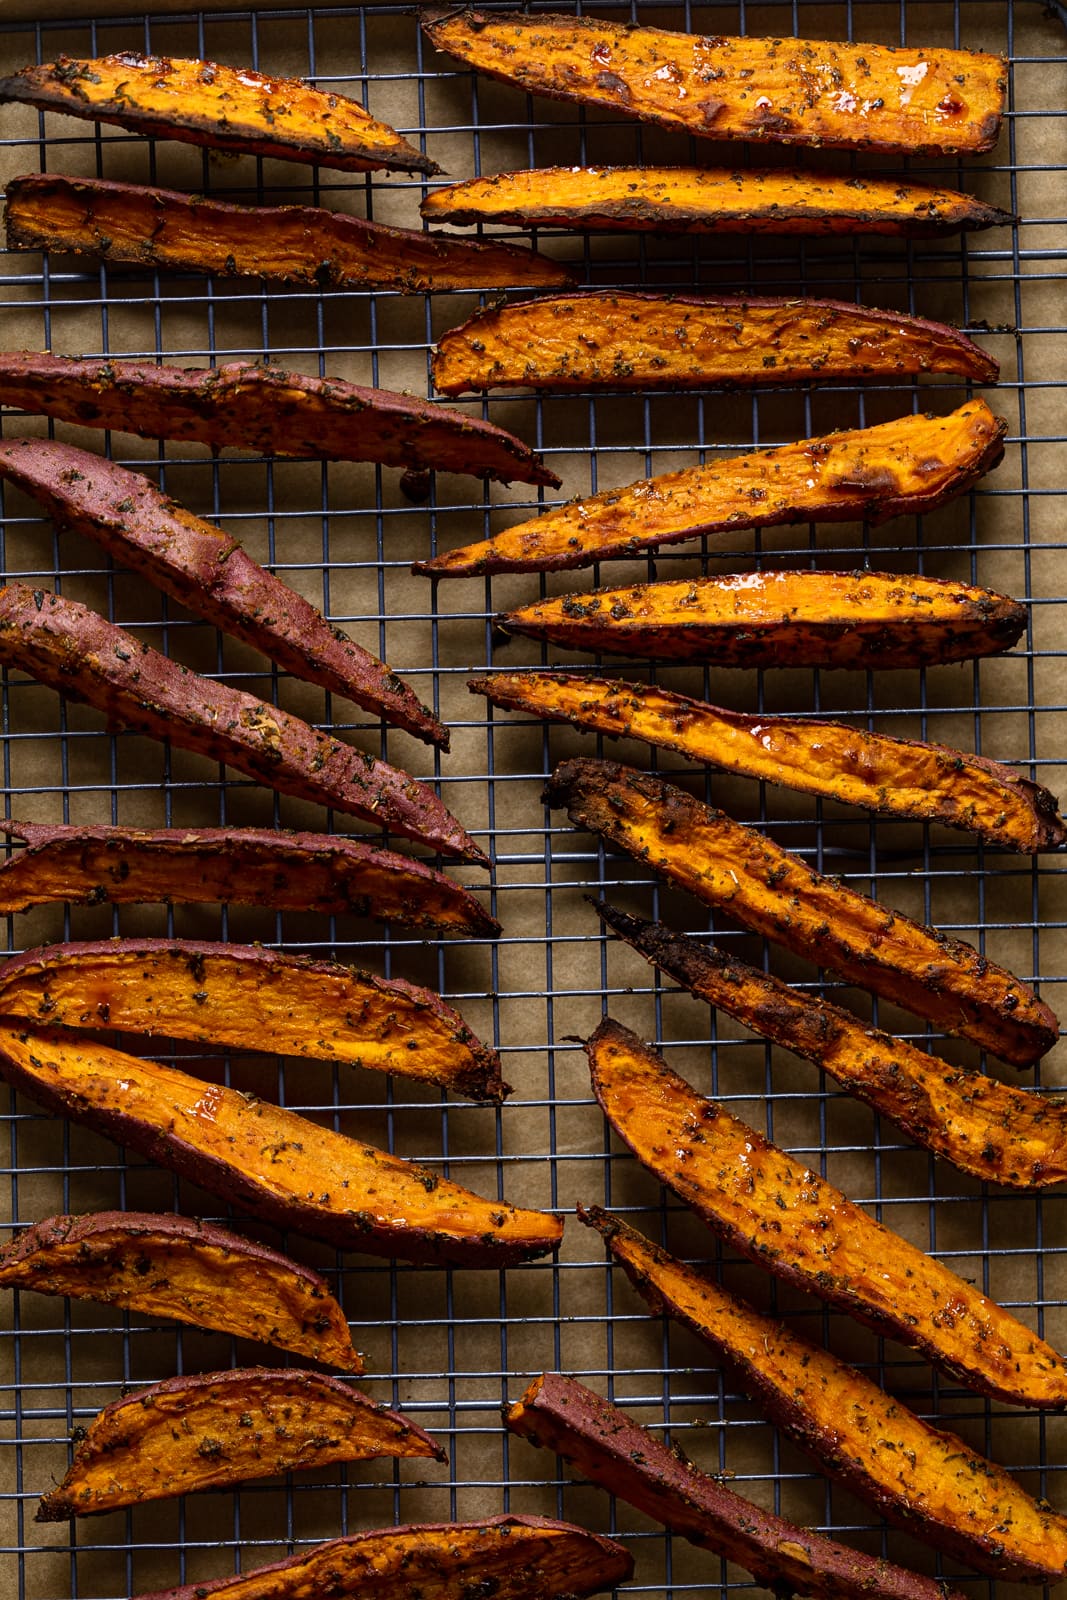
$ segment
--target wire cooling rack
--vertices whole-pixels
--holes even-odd
[[[238,908],[53,908],[8,920],[7,947],[120,933],[248,940],[334,956],[438,987],[499,1050],[516,1093],[499,1113],[358,1074],[263,1056],[180,1060],[438,1167],[483,1193],[570,1212],[576,1200],[607,1202],[688,1258],[720,1266],[716,1245],[609,1138],[591,1098],[580,1044],[604,1010],[658,1042],[678,1067],[1067,1349],[1067,1223],[1062,1196],[1006,1197],[936,1164],[819,1076],[656,981],[636,956],[602,937],[583,890],[706,932],[698,910],[544,810],[539,791],[554,762],[594,743],[486,708],[464,689],[469,670],[558,658],[493,636],[493,613],[550,588],[584,587],[642,570],[619,564],[546,581],[518,576],[432,585],[409,574],[410,561],[533,513],[542,497],[439,476],[428,506],[407,504],[388,469],[241,459],[71,430],[69,437],[154,474],[170,493],[219,523],[404,674],[454,729],[445,758],[270,669],[68,535],[60,543],[29,502],[9,491],[3,510],[3,570],[94,604],[186,663],[252,689],[433,780],[492,855],[492,876],[457,868],[501,918],[503,938],[438,944],[356,922]],[[404,1409],[446,1442],[451,1464],[337,1469],[92,1520],[74,1530],[33,1523],[34,1500],[66,1467],[69,1433],[124,1390],[175,1374],[280,1358],[220,1337],[29,1294],[3,1296],[0,1587],[20,1600],[109,1599],[258,1566],[309,1542],[368,1526],[522,1511],[564,1516],[624,1538],[636,1557],[634,1593],[753,1590],[743,1573],[676,1540],[503,1433],[498,1408],[542,1368],[575,1372],[762,1504],[980,1592],[989,1586],[882,1524],[771,1431],[693,1339],[650,1317],[572,1216],[559,1260],[499,1274],[391,1267],[235,1219],[247,1234],[279,1244],[331,1277],[368,1359],[366,1389]],[[953,508],[884,526],[783,529],[664,552],[649,569],[665,575],[779,565],[869,567],[978,581],[1033,601],[1025,647],[979,666],[881,675],[657,672],[659,680],[746,709],[842,715],[860,727],[942,740],[1006,759],[1054,789],[1063,782],[1063,579],[1065,43],[1061,7],[1024,3],[623,5],[600,0],[594,12],[700,30],[955,44],[1006,51],[1011,60],[1011,108],[998,150],[982,161],[915,165],[1020,214],[1018,227],[948,241],[588,238],[542,233],[542,248],[575,264],[586,283],[835,295],[960,322],[1003,362],[992,403],[1010,422],[1006,464]],[[337,8],[9,24],[0,46],[6,72],[29,60],[134,47],[309,75],[392,120],[456,178],[526,164],[749,159],[610,117],[527,98],[431,52],[406,7]],[[277,290],[19,252],[2,258],[4,345],[209,361],[242,354],[427,394],[429,344],[477,299]],[[678,780],[878,897],[976,942],[1063,1007],[1065,899],[1059,862],[1018,858],[932,827],[898,823],[690,768]],[[802,388],[754,395],[503,397],[461,403],[535,442],[564,479],[563,498],[734,451],[961,402],[953,385]],[[3,789],[9,816],[148,824],[348,826],[181,753],[103,729],[93,715],[6,671],[3,678]],[[144,180],[245,199],[308,200],[415,226],[422,184],[206,154],[16,107],[0,118],[5,175],[42,169]],[[791,1320],[1065,1506],[1065,1423],[979,1402],[901,1351],[727,1258],[724,1281]],[[11,1225],[63,1210],[170,1209],[219,1219],[217,1200],[4,1092]],[[676,764],[638,746],[605,750],[673,774]],[[817,974],[773,951],[771,969],[810,986]],[[1054,1052],[1029,1082],[1062,1085],[1064,1057]],[[889,168],[889,162],[824,153],[830,167]],[[913,1021],[882,1005],[880,1021],[924,1040]],[[6,433],[45,427],[5,413]],[[754,942],[719,929],[739,952]]]

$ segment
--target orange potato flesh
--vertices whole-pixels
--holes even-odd
[[[375,119],[350,97],[316,89],[302,80],[267,76],[251,69],[201,60],[148,56],[128,50],[94,59],[59,58],[53,62],[28,66],[0,82],[0,102],[22,102],[71,116],[119,125],[136,132],[220,149],[304,162],[346,171],[391,170],[432,174],[440,169],[389,126]]]
[[[988,151],[997,141],[1006,97],[1007,63],[1002,57],[968,51],[798,39],[712,36],[559,15],[491,15],[455,9],[426,11],[422,25],[433,45],[480,71],[538,95],[604,107],[701,138],[755,140],[794,145],[868,149],[922,155]]]
[[[969,1039],[1018,1066],[1030,1065],[1050,1049],[1058,1037],[1058,1020],[1027,985],[962,941],[953,940],[817,872],[759,831],[743,826],[660,778],[607,761],[576,759],[559,764],[545,794],[549,805],[566,807],[572,824],[599,834],[668,881],[721,910],[744,927],[951,1032]]]
[[[905,380],[925,373],[960,376],[976,383],[995,383],[999,364],[955,328],[903,314],[838,301],[790,298],[672,296],[592,290],[579,295],[556,295],[488,307],[441,337],[433,356],[432,375],[437,392],[450,396],[504,386],[564,391],[591,389],[650,390],[741,388],[812,381]]]
[[[991,842],[1029,854],[1058,847],[1067,841],[1067,824],[1058,814],[1055,796],[1000,764],[947,747],[894,738],[816,719],[747,715],[692,699],[659,687],[569,674],[528,671],[469,680],[468,687],[498,705],[611,736],[637,739],[728,771],[890,815],[919,818],[970,831]]]
[[[335,963],[302,958],[256,946],[159,939],[115,939],[56,945],[11,958],[0,967],[0,1017],[93,1030],[115,1030],[185,1039],[198,1043],[341,1062],[430,1082],[478,1100],[500,1101],[506,1094],[497,1053],[482,1044],[455,1010],[432,991]]]
[[[977,397],[947,416],[911,415],[869,428],[850,430],[672,472],[550,509],[536,519],[504,529],[492,537],[414,564],[414,570],[433,577],[585,567],[603,559],[655,553],[656,548],[711,533],[805,521],[865,521],[876,524],[898,515],[925,514],[965,492],[1001,461],[1006,424]]]
[[[1031,1499],[1004,1469],[981,1456],[953,1434],[933,1428],[890,1397],[856,1369],[754,1309],[643,1237],[620,1219],[596,1207],[579,1207],[579,1219],[601,1232],[610,1251],[655,1315],[664,1311],[705,1341],[767,1416],[815,1459],[819,1468],[873,1506],[891,1522],[983,1573],[1026,1582],[1055,1583],[1067,1574],[1067,1519]]]
[[[61,1484],[42,1497],[35,1517],[38,1522],[60,1521],[75,1516],[101,1513],[184,1494],[229,1487],[249,1480],[341,1462],[387,1457],[447,1459],[444,1451],[423,1429],[335,1378],[298,1370],[254,1368],[176,1377],[111,1403],[92,1421]]]
[[[0,1286],[89,1300],[269,1344],[350,1373],[363,1372],[363,1359],[353,1348],[344,1313],[318,1274],[273,1250],[209,1223],[177,1215],[104,1211],[83,1216],[53,1216],[21,1232],[0,1251]]]
[[[484,1199],[426,1169],[325,1128],[293,1112],[60,1030],[30,1029],[0,1025],[0,1076],[46,1108],[86,1125],[191,1180],[249,1214],[345,1248],[408,1261],[491,1267],[509,1265],[551,1252],[561,1240],[562,1224],[557,1217]]]

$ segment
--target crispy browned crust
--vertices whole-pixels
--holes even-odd
[[[1020,602],[992,591],[949,580],[861,571],[851,573],[804,570],[756,572],[721,578],[663,580],[548,598],[497,617],[500,629],[583,650],[737,667],[906,668],[965,660],[1003,652],[1016,643],[1026,628],[1027,608]]]
[[[896,738],[822,720],[733,712],[659,687],[571,674],[528,671],[468,680],[469,691],[486,696],[494,704],[611,736],[637,739],[728,771],[886,814],[935,821],[973,833],[990,842],[1030,854],[1060,847],[1067,841],[1067,824],[1058,812],[1055,796],[1002,764],[943,746]]]
[[[844,1484],[893,1523],[987,1575],[1027,1582],[1058,1582],[1067,1572],[1067,1520],[1031,1498],[1002,1467],[980,1456],[955,1435],[935,1429],[888,1396],[859,1371],[752,1308],[644,1238],[622,1220],[596,1206],[578,1207],[578,1219],[601,1232],[611,1253],[655,1314],[666,1312],[708,1343],[763,1412],[813,1458],[821,1470]]]
[[[495,936],[501,927],[466,888],[418,860],[342,835],[249,828],[143,830],[122,826],[34,823],[0,819],[0,831],[25,841],[27,848],[0,862],[0,913],[14,913],[42,903],[215,903],[247,903],[267,908],[362,916],[423,928],[439,935]]]
[[[763,233],[816,235],[869,234],[928,237],[1011,224],[1016,217],[969,194],[871,174],[839,174],[783,169],[724,169],[689,167],[542,167],[475,178],[430,190],[420,205],[422,217],[434,221],[632,232],[677,233]]]
[[[351,1373],[363,1372],[363,1359],[353,1348],[343,1311],[319,1275],[276,1251],[207,1222],[176,1215],[111,1211],[78,1216],[52,1216],[20,1232],[0,1252],[0,1286],[89,1300],[269,1344]]]
[[[255,1478],[380,1457],[448,1459],[442,1447],[420,1427],[337,1379],[312,1372],[258,1367],[175,1377],[110,1403],[90,1422],[62,1483],[43,1496],[36,1512],[37,1522],[52,1522],[139,1505],[174,1496],[232,1486]]]
[[[517,481],[558,487],[560,481],[525,444],[505,431],[459,411],[410,396],[245,361],[230,362],[216,368],[185,368],[132,360],[81,358],[30,352],[0,353],[0,404],[89,427],[130,432],[143,437],[172,439],[305,459],[374,460],[390,466],[451,471],[504,482]]]
[[[736,1563],[777,1594],[803,1594],[819,1600],[963,1600],[959,1593],[884,1560],[854,1550],[766,1511],[693,1466],[674,1444],[668,1446],[619,1408],[573,1379],[554,1372],[538,1376],[504,1415],[507,1429],[564,1458],[582,1475],[696,1545]]]
[[[637,1159],[735,1250],[785,1282],[818,1297],[888,1337],[895,1338],[974,1391],[1014,1404],[1054,1410],[1067,1409],[1067,1361],[1022,1323],[944,1265],[875,1220],[831,1184],[773,1144],[719,1103],[700,1095],[632,1032],[607,1017],[586,1043],[594,1094],[606,1118]]]
[[[430,1082],[476,1100],[500,1102],[510,1090],[502,1081],[499,1054],[479,1041],[457,1011],[431,990],[333,962],[309,959],[257,946],[174,939],[112,939],[52,945],[11,957],[0,966],[0,1017],[91,1030],[124,1031],[260,1052],[264,1049],[318,1060],[341,1062]]]
[[[909,415],[891,422],[753,452],[665,474],[546,510],[540,517],[501,530],[492,537],[414,564],[414,570],[436,578],[528,570],[545,571],[584,567],[603,559],[653,554],[658,547],[714,533],[797,522],[865,521],[876,525],[898,515],[925,515],[963,493],[1001,462],[1007,424],[976,397],[947,416]]]
[[[659,778],[607,761],[576,759],[559,764],[548,785],[546,803],[566,807],[573,824],[600,834],[666,879],[760,935],[947,1030],[967,1038],[1018,1066],[1031,1064],[1049,1050],[1058,1037],[1057,1019],[1024,982],[992,963],[965,942],[950,939],[818,873],[757,830],[745,827]]]
[[[5,215],[8,249],[33,248],[89,253],[109,261],[315,285],[320,288],[391,289],[404,293],[487,288],[559,288],[575,282],[571,269],[525,247],[392,227],[355,216],[307,206],[248,206],[162,189],[97,179],[32,173],[7,184]]]
[[[487,864],[484,854],[428,787],[393,767],[316,730],[291,714],[217,681],[197,676],[84,606],[47,591],[12,583],[0,589],[0,661],[23,670],[68,698],[90,705],[105,715],[111,725],[125,727],[225,763],[273,789],[356,815],[448,854]]]
[[[495,1600],[552,1600],[609,1589],[632,1576],[633,1561],[622,1545],[573,1525],[539,1518],[509,1514],[471,1523],[406,1525],[354,1534],[311,1547],[286,1560],[239,1575],[175,1587],[138,1600],[207,1600],[208,1596],[238,1600],[305,1600],[309,1596],[352,1597],[356,1600],[453,1600],[491,1594]]]
[[[291,1111],[152,1062],[144,1061],[67,1030],[0,1026],[0,1072],[10,1084],[50,1110],[80,1122],[194,1182],[251,1215],[345,1248],[412,1262],[501,1267],[550,1253],[560,1242],[563,1224],[555,1216],[486,1200],[420,1166],[344,1136]]]
[[[488,15],[475,10],[433,9],[423,14],[423,27],[433,45],[492,77],[548,97],[611,108],[632,117],[700,137],[873,150],[918,155],[984,152],[998,139],[1006,95],[1007,64],[1003,57],[961,50],[934,50],[804,39],[707,36],[563,15]]]
[[[432,375],[437,392],[448,395],[506,386],[568,391],[585,389],[662,390],[750,387],[812,381],[899,380],[925,374],[957,375],[975,383],[996,383],[1000,365],[958,329],[909,315],[839,301],[777,297],[703,297],[591,290],[487,307],[441,337],[433,356]]]
[[[345,171],[388,170],[432,174],[441,169],[389,126],[373,118],[354,99],[318,90],[303,80],[269,77],[251,69],[198,60],[150,56],[127,50],[91,60],[60,56],[56,61],[26,67],[0,82],[0,102],[22,102],[46,110],[128,128],[135,132],[219,149],[303,162]]]
[[[627,914],[601,902],[595,908],[614,931],[696,997],[738,1019],[758,1033],[821,1067],[849,1092],[894,1120],[911,1138],[973,1176],[1029,1192],[1067,1182],[1067,1107],[1040,1094],[1009,1087],[986,1075],[952,1066],[878,1029],[863,1025],[855,1016],[824,999],[812,999],[765,973],[666,927]]]
[[[237,541],[167,497],[149,479],[90,452],[48,438],[19,438],[0,442],[0,477],[37,499],[57,525],[91,538],[111,555],[224,632],[252,645],[293,675],[341,695],[426,742],[448,749],[449,731],[388,666],[345,635],[293,589],[252,560]]]

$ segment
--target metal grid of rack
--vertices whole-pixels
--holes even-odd
[[[191,509],[213,518],[405,676],[454,730],[445,758],[286,677],[166,601],[8,492],[2,522],[4,571],[87,601],[188,664],[253,690],[434,781],[492,858],[491,877],[459,868],[503,922],[502,939],[438,944],[350,920],[202,906],[46,909],[7,921],[7,948],[120,933],[234,939],[335,956],[439,988],[500,1051],[515,1094],[500,1112],[342,1070],[261,1057],[166,1056],[432,1164],[483,1193],[567,1211],[579,1200],[603,1202],[858,1364],[923,1414],[940,1419],[1063,1507],[1064,1422],[993,1407],[931,1375],[924,1364],[731,1259],[607,1137],[577,1043],[606,1011],[662,1045],[671,1062],[1067,1349],[1067,1223],[1062,1196],[1012,1197],[946,1170],[823,1079],[654,979],[640,960],[603,935],[582,894],[593,890],[749,953],[755,946],[545,811],[539,791],[557,759],[601,745],[485,708],[465,692],[469,670],[564,658],[494,634],[493,614],[538,592],[591,586],[645,570],[618,563],[546,580],[512,576],[433,585],[410,575],[410,561],[532,513],[544,496],[438,476],[428,506],[410,506],[389,469],[241,459],[73,430],[67,436],[144,469]],[[977,1591],[989,1586],[881,1523],[772,1432],[693,1339],[651,1318],[606,1264],[598,1241],[570,1219],[559,1261],[498,1274],[390,1267],[234,1218],[237,1227],[290,1251],[331,1278],[368,1360],[367,1390],[409,1412],[447,1444],[451,1465],[338,1470],[160,1505],[66,1529],[34,1526],[34,1499],[66,1466],[69,1433],[123,1390],[174,1374],[267,1359],[256,1347],[30,1294],[5,1296],[0,1397],[0,1564],[5,1594],[104,1600],[256,1566],[308,1542],[380,1524],[533,1510],[620,1534],[637,1558],[633,1591],[753,1590],[741,1572],[670,1537],[502,1431],[498,1408],[541,1369],[580,1375],[764,1505]],[[937,739],[1010,761],[1054,790],[1062,783],[1062,533],[1056,508],[1064,487],[1063,242],[1067,88],[1061,8],[991,3],[599,3],[593,12],[703,31],[959,44],[1006,51],[1011,61],[1011,109],[998,151],[977,163],[914,163],[925,173],[1018,212],[1016,228],[944,241],[539,237],[591,285],[827,294],[944,318],[972,329],[1003,363],[992,404],[1010,420],[1007,462],[965,499],[929,518],[871,527],[786,528],[663,551],[648,569],[669,576],[764,566],[860,567],[974,580],[1034,602],[1026,642],[1009,657],[962,668],[885,675],[652,671],[657,681],[745,709],[840,715],[862,728]],[[212,57],[314,78],[383,114],[457,177],[524,165],[686,160],[685,140],[482,81],[427,48],[407,7],[370,6],[10,24],[3,40],[4,71],[30,60],[127,48]],[[426,394],[431,341],[474,308],[476,297],[307,292],[9,253],[0,264],[4,346],[210,361],[240,354]],[[860,888],[978,944],[1062,1006],[1067,910],[1058,861],[1021,859],[934,828],[893,823],[609,744],[604,751],[662,771]],[[816,387],[723,396],[507,396],[461,403],[538,445],[571,496],[735,451],[960,403],[952,380],[928,386]],[[179,752],[104,730],[95,716],[6,671],[2,687],[4,797],[8,816],[167,825],[347,826]],[[5,176],[42,169],[153,181],[239,199],[305,200],[415,226],[421,182],[230,158],[8,107],[0,121]],[[217,1200],[3,1092],[11,1225],[56,1212],[117,1206],[222,1218]],[[814,970],[763,951],[773,971],[814,986]],[[1026,1082],[1058,1088],[1064,1067],[1058,1050]],[[876,1019],[925,1042],[928,1033],[883,1004]],[[825,152],[835,169],[891,165]],[[44,428],[5,413],[5,433]],[[964,1061],[967,1052],[938,1038],[930,1047]]]

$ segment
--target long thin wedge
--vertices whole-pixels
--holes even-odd
[[[880,1030],[864,1026],[856,1017],[825,999],[812,1000],[772,976],[673,931],[598,902],[597,910],[610,927],[644,956],[698,998],[740,1020],[761,1035],[789,1049],[828,1072],[847,1091],[893,1119],[913,1140],[975,1177],[1029,1192],[1067,1182],[1067,1106],[1040,1094],[1009,1087],[984,1074],[954,1067]]]
[[[999,364],[956,328],[903,314],[842,301],[777,297],[692,297],[594,290],[578,295],[563,294],[487,307],[441,337],[433,357],[432,374],[437,392],[448,395],[506,386],[568,391],[590,389],[653,390],[740,388],[813,381],[903,380],[922,374],[955,375],[977,383],[996,383]]]
[[[429,221],[668,234],[766,233],[820,235],[874,234],[925,237],[1011,224],[1013,215],[966,193],[869,174],[779,170],[614,166],[610,167],[545,167],[493,174],[431,189],[421,203],[421,215]]]
[[[946,416],[910,415],[890,422],[740,455],[661,475],[547,510],[540,517],[501,530],[489,539],[439,554],[435,559],[415,563],[414,570],[436,578],[511,571],[545,571],[584,567],[611,558],[652,554],[660,547],[714,533],[733,535],[741,529],[801,522],[864,521],[875,525],[897,515],[924,515],[968,490],[1001,461],[1006,424],[977,397]]]
[[[0,913],[7,914],[45,903],[246,903],[270,909],[364,916],[426,929],[440,935],[494,936],[500,925],[465,887],[419,861],[345,835],[234,827],[230,828],[144,830],[122,826],[18,822],[2,819],[0,831],[26,842],[26,848],[0,862]]]
[[[550,1253],[560,1242],[563,1225],[557,1217],[482,1198],[427,1169],[325,1128],[287,1109],[133,1056],[64,1030],[0,1026],[0,1073],[11,1085],[50,1110],[80,1122],[194,1182],[251,1215],[345,1248],[412,1262],[501,1267]]]
[[[566,806],[571,822],[601,835],[665,878],[758,934],[933,1022],[938,1028],[967,1038],[1018,1066],[1031,1064],[1052,1047],[1059,1033],[1056,1018],[1025,983],[989,961],[964,941],[952,940],[824,876],[756,830],[741,825],[661,779],[612,762],[578,759],[561,763],[550,780],[546,798],[552,806]]]
[[[292,588],[253,561],[237,541],[167,497],[148,479],[90,452],[48,438],[19,438],[0,442],[0,477],[36,499],[61,530],[72,530],[96,541],[106,552],[224,632],[254,646],[292,675],[344,696],[426,742],[448,748],[449,732],[388,666],[343,633]]]
[[[501,428],[416,397],[246,361],[234,361],[215,368],[186,368],[134,360],[89,358],[22,351],[0,353],[0,405],[88,427],[118,430],[153,439],[171,439],[304,459],[374,461],[408,470],[439,469],[505,482],[516,481],[558,487],[560,481],[525,444]]]
[[[616,737],[637,739],[725,770],[886,814],[940,822],[1025,854],[1054,849],[1067,842],[1067,824],[1058,812],[1055,796],[1002,764],[943,746],[896,738],[822,720],[733,712],[659,687],[564,673],[529,671],[468,680],[468,688],[496,705]]]
[[[506,1094],[497,1053],[480,1042],[455,1009],[430,990],[330,961],[313,960],[255,946],[175,939],[114,939],[53,945],[12,957],[0,966],[0,1017],[91,1030],[115,1030],[185,1039],[198,1043],[347,1063],[432,1083],[476,1100],[500,1102]]]
[[[378,121],[350,97],[316,89],[303,80],[265,75],[252,69],[199,60],[146,55],[133,50],[88,59],[60,56],[56,61],[28,66],[0,82],[0,102],[21,102],[74,117],[114,124],[142,134],[226,150],[301,162],[347,171],[386,170],[430,174],[441,170],[387,124]]]
[[[554,1372],[537,1377],[503,1416],[508,1430],[564,1458],[582,1475],[698,1546],[738,1564],[775,1594],[794,1593],[822,1600],[963,1600],[959,1593],[885,1560],[855,1551],[766,1511],[687,1461],[676,1442],[669,1446],[626,1413],[574,1379]]]
[[[1022,1323],[938,1261],[870,1217],[838,1189],[773,1144],[722,1105],[699,1094],[631,1031],[606,1018],[586,1043],[594,1093],[608,1121],[641,1162],[731,1247],[775,1276],[823,1300],[912,1349],[974,1391],[1013,1404],[1055,1410],[1067,1409],[1067,1361]]]
[[[0,661],[25,672],[70,699],[89,704],[116,724],[223,762],[270,788],[359,816],[448,854],[487,864],[484,854],[428,787],[393,767],[316,730],[299,719],[244,692],[191,672],[79,603],[46,591],[12,583],[0,589]]]
[[[582,1596],[613,1587],[631,1576],[634,1562],[620,1544],[570,1524],[508,1514],[477,1522],[405,1525],[350,1535],[306,1549],[282,1562],[216,1580],[182,1585],[138,1600],[300,1600],[329,1595],[332,1600],[465,1600],[476,1595],[492,1595],[495,1600],[560,1600],[560,1596]]]
[[[524,634],[569,648],[735,667],[814,667],[862,670],[914,667],[972,659],[1008,650],[1026,630],[1027,612],[1024,604],[992,591],[948,580],[860,571],[850,573],[804,570],[756,572],[737,576],[658,581],[543,599],[496,618],[504,632]]]
[[[419,1426],[335,1378],[293,1369],[246,1368],[174,1377],[109,1404],[91,1421],[62,1482],[42,1497],[35,1517],[39,1523],[107,1512],[175,1496],[227,1487],[260,1477],[379,1457],[448,1459],[440,1445]]]
[[[548,97],[605,107],[699,137],[935,155],[987,151],[997,142],[1005,101],[1008,67],[1003,57],[966,51],[799,39],[709,36],[564,15],[484,14],[475,10],[433,9],[424,13],[423,26],[433,45],[491,76]]]
[[[558,288],[575,282],[569,268],[525,247],[393,227],[350,215],[308,206],[249,206],[151,187],[53,174],[30,174],[7,184],[5,221],[9,249],[35,248],[86,253],[114,262],[314,285],[319,288],[390,289],[405,293],[487,288]]]
[[[739,1300],[700,1273],[669,1255],[615,1216],[594,1205],[577,1209],[580,1220],[597,1229],[654,1315],[665,1312],[706,1341],[764,1413],[815,1459],[819,1469],[841,1482],[895,1524],[984,1574],[1026,1582],[1055,1583],[1067,1575],[1067,1519],[1030,1498],[1003,1468],[981,1456],[954,1434],[932,1428],[855,1369]]]
[[[353,1349],[345,1315],[323,1279],[310,1269],[269,1248],[210,1223],[178,1215],[115,1211],[50,1217],[22,1231],[0,1250],[0,1286],[89,1300],[269,1344],[354,1374],[364,1371],[362,1357]]]

